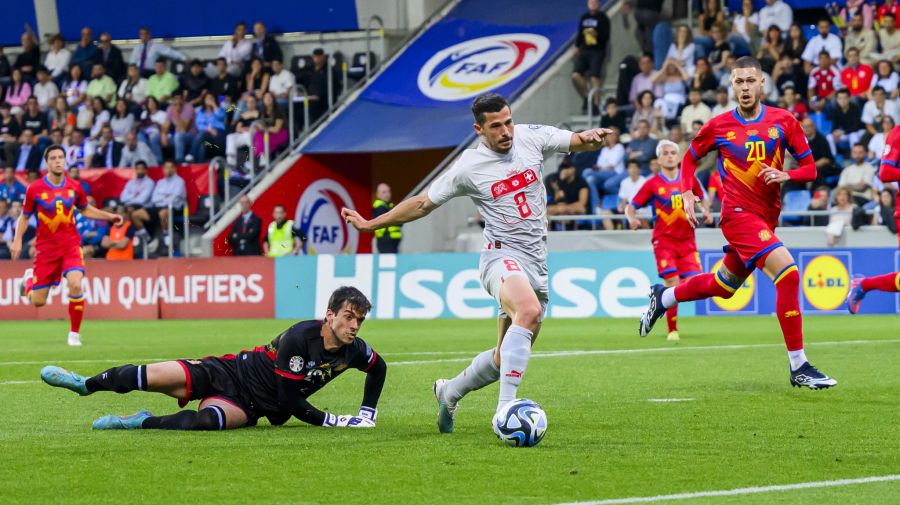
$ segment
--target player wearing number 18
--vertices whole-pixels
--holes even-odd
[[[497,409],[514,399],[529,359],[532,344],[539,332],[548,298],[546,190],[543,184],[543,163],[546,155],[555,152],[599,150],[609,130],[595,129],[576,133],[542,125],[514,125],[509,106],[502,96],[489,93],[478,97],[473,101],[474,129],[482,138],[477,148],[466,150],[449,170],[440,176],[425,194],[414,196],[374,219],[368,221],[351,209],[342,209],[344,219],[361,231],[370,231],[403,224],[423,217],[454,197],[467,196],[477,205],[485,221],[484,244],[480,263],[481,283],[500,305],[497,346],[478,354],[469,366],[453,379],[436,381],[433,388],[438,404],[438,428],[443,433],[452,432],[458,402],[465,394],[500,380],[500,389]]]
[[[798,121],[786,110],[760,104],[765,81],[758,59],[743,56],[735,62],[731,75],[731,85],[739,103],[735,109],[718,115],[701,128],[682,160],[681,189],[684,208],[690,222],[696,226],[695,204],[702,190],[694,175],[698,161],[713,149],[718,149],[718,165],[724,188],[722,205],[721,228],[727,244],[722,265],[716,273],[698,275],[673,288],[652,287],[648,309],[641,319],[640,334],[646,335],[666,309],[680,302],[717,297],[730,298],[754,269],[759,268],[774,282],[776,290],[776,311],[789,355],[791,385],[818,389],[836,386],[835,380],[820,372],[807,361],[803,347],[803,334],[799,300],[799,272],[792,255],[775,234],[781,206],[781,184],[788,181],[807,182],[815,180],[817,171],[808,143]],[[786,151],[791,154],[800,166],[789,172],[783,170]]]

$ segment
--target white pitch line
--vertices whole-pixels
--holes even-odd
[[[648,402],[655,403],[670,403],[685,402],[694,401],[694,398],[652,398],[647,400]]]
[[[710,497],[744,495],[772,492],[855,485],[881,482],[896,481],[900,480],[900,474],[879,476],[851,479],[834,480],[791,484],[741,488],[726,490],[708,491],[641,497],[619,498],[594,501],[572,502],[563,503],[557,505],[618,505],[640,503],[650,503]]]
[[[42,382],[40,381],[34,380],[30,380],[18,381],[15,380],[11,381],[4,381],[0,382],[0,385],[11,385],[30,384],[34,384]]]

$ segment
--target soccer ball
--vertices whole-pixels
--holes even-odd
[[[543,439],[548,426],[546,414],[536,402],[526,399],[516,399],[503,406],[495,415],[492,422],[493,430],[499,439],[508,445],[518,447],[532,447],[536,445]]]

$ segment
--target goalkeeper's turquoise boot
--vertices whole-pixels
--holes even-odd
[[[86,378],[76,373],[57,366],[45,366],[41,371],[41,377],[43,381],[49,385],[56,387],[60,387],[68,389],[82,396],[86,396],[93,393],[86,388]]]
[[[451,405],[445,398],[445,388],[448,381],[444,379],[438,379],[433,386],[434,396],[438,403],[438,414],[437,425],[441,433],[452,433],[454,429],[454,423],[455,413],[458,407],[458,404]]]
[[[128,430],[137,429],[141,429],[143,421],[148,418],[154,416],[148,411],[143,409],[132,415],[128,416],[121,416],[108,415],[95,420],[92,425],[93,430],[108,430],[123,429]]]

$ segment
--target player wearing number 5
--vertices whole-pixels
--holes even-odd
[[[635,209],[652,203],[655,210],[655,219],[652,238],[653,251],[657,262],[658,275],[664,280],[665,286],[672,287],[693,276],[702,273],[695,241],[694,230],[683,208],[679,166],[679,146],[671,141],[662,139],[656,147],[656,154],[661,168],[660,172],[646,181],[632,200],[624,209],[631,229],[638,229],[640,225]],[[671,341],[679,340],[677,325],[677,305],[669,308],[666,312],[668,331],[667,339]],[[706,224],[712,224],[712,219],[709,213],[708,199],[703,198],[702,205]]]
[[[546,190],[543,184],[543,162],[548,152],[593,151],[600,149],[609,130],[594,129],[576,133],[542,125],[514,125],[509,106],[502,96],[490,93],[479,96],[473,101],[474,129],[482,138],[477,148],[466,150],[451,168],[438,178],[426,193],[405,200],[388,212],[372,220],[366,220],[353,210],[343,208],[342,217],[360,231],[371,231],[420,219],[454,197],[467,196],[477,205],[485,221],[484,244],[480,264],[481,283],[500,305],[498,345],[477,355],[469,366],[454,379],[435,381],[434,392],[439,405],[438,426],[442,433],[452,432],[458,402],[465,394],[500,380],[499,407],[514,399],[529,358],[532,344],[539,332],[548,298]]]
[[[835,380],[820,372],[807,361],[803,347],[802,319],[799,303],[799,272],[792,255],[775,234],[781,206],[781,184],[787,181],[810,182],[816,179],[816,166],[805,136],[798,121],[787,110],[763,105],[760,101],[765,83],[760,63],[752,57],[742,57],[736,61],[731,74],[731,84],[739,106],[715,117],[701,128],[683,159],[680,183],[685,213],[692,224],[697,224],[694,205],[702,191],[694,175],[698,161],[713,149],[718,149],[718,165],[724,188],[722,205],[721,228],[727,244],[722,265],[716,273],[698,275],[671,289],[658,285],[652,288],[648,310],[641,318],[640,335],[648,334],[656,320],[669,308],[680,302],[717,297],[730,298],[754,269],[759,268],[774,282],[776,290],[776,311],[789,355],[791,385],[818,389],[836,386]],[[786,152],[790,153],[800,166],[789,172],[782,170]]]

